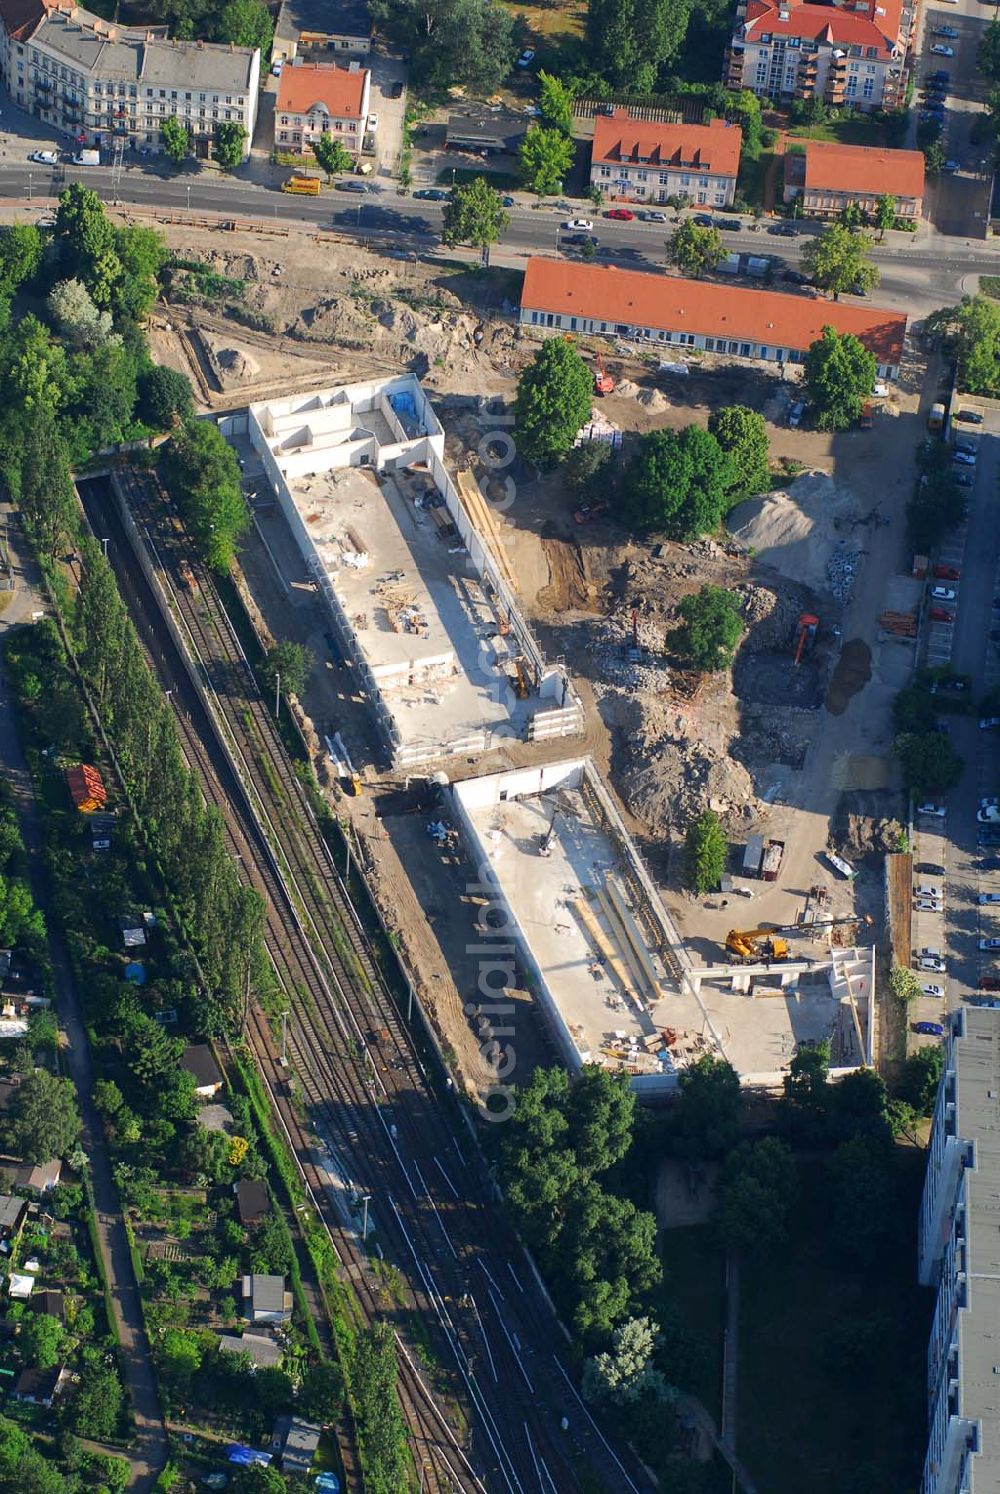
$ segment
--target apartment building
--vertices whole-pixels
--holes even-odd
[[[809,297],[615,268],[531,258],[526,269],[520,308],[520,325],[538,329],[609,336],[653,343],[666,356],[694,348],[741,359],[779,364],[801,362],[826,325],[856,335],[877,357],[880,377],[897,378],[904,345],[906,316],[872,307],[849,306]]]
[[[612,200],[660,203],[677,196],[687,196],[699,204],[717,207],[730,206],[735,196],[743,135],[739,127],[717,118],[706,124],[672,124],[633,120],[626,108],[616,108],[612,114],[596,116],[592,152],[590,182]]]
[[[850,105],[862,111],[899,108],[904,103],[909,67],[908,59],[916,21],[917,0],[856,0],[852,3],[816,3],[806,0],[739,0],[732,42],[727,52],[723,78],[732,89],[745,88],[788,106],[793,100],[819,99],[831,106]]]
[[[223,122],[239,122],[245,130],[247,155],[256,118],[260,60],[258,49],[169,39],[165,28],[132,28],[109,22],[74,5],[46,0],[0,0],[0,73],[14,103],[53,128],[70,134],[80,146],[108,147],[120,141],[129,149],[159,150],[161,125],[171,115],[180,118],[190,133],[196,155],[209,156],[216,127]]]
[[[851,146],[830,142],[804,141],[790,143],[784,158],[784,202],[798,201],[804,213],[819,216],[837,216],[848,204],[856,204],[869,214],[874,213],[881,197],[888,195],[895,200],[897,216],[913,220],[921,216],[925,182],[925,163],[922,151]]]
[[[944,1068],[933,1121],[919,1227],[918,1280],[938,1290],[927,1355],[928,1444],[920,1494],[993,1494],[1000,1486],[1000,1356],[996,1343],[1000,1312],[1000,1010],[963,1005],[950,1017]]]
[[[353,61],[348,68],[303,62],[297,58],[281,72],[275,111],[274,138],[277,149],[306,149],[324,133],[332,133],[355,155],[361,150],[369,112],[370,90],[370,72]]]

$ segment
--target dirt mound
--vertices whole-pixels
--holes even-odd
[[[643,389],[637,393],[638,402],[653,412],[660,412],[669,408],[669,402],[663,394],[657,389]]]
[[[855,639],[845,644],[836,665],[827,694],[826,706],[831,715],[842,715],[853,695],[858,693],[871,678],[871,650],[863,640]]]
[[[853,512],[854,499],[849,490],[839,487],[823,472],[812,472],[795,479],[786,491],[775,491],[737,505],[726,519],[730,532],[742,545],[753,548],[760,560],[800,583],[818,590],[827,588],[827,563],[836,546],[846,543],[839,531],[849,529],[855,516]]]
[[[872,854],[884,854],[897,850],[902,842],[904,827],[898,819],[892,817],[891,811],[898,796],[883,792],[857,792],[841,794],[831,825],[831,840],[850,857],[860,858]]]
[[[615,393],[624,398],[636,398],[640,393],[640,386],[634,382],[628,379],[623,379],[616,386]]]

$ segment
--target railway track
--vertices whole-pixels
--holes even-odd
[[[418,1373],[406,1333],[400,1332],[403,1401],[419,1464],[423,1454],[461,1489],[568,1491],[579,1489],[583,1470],[608,1490],[637,1488],[580,1400],[556,1352],[559,1324],[492,1202],[482,1170],[467,1159],[374,961],[368,942],[209,576],[197,565],[175,512],[151,479],[131,473],[123,478],[127,501],[209,705],[206,724],[182,723],[185,747],[198,763],[208,733],[225,751],[229,782],[217,775],[215,792],[246,874],[262,889],[268,905],[267,943],[280,982],[289,999],[289,1048],[310,1114],[307,1133],[278,1095],[279,1112],[332,1235],[346,1237],[344,1263],[363,1270],[367,1255],[346,1217],[353,1199],[367,1196],[379,1243],[406,1286],[406,1301],[430,1327],[439,1359],[452,1366],[468,1428],[468,1462],[457,1442],[441,1445],[446,1419]],[[104,533],[117,524],[123,545],[129,544],[107,493],[98,517]],[[264,1065],[274,1058],[270,1034],[258,1023],[252,1036]],[[162,650],[166,630],[161,617],[147,623]],[[433,1448],[426,1441],[429,1417],[438,1430]],[[178,659],[185,697],[195,693]],[[385,1312],[377,1293],[363,1307]],[[129,570],[125,552],[115,569]]]

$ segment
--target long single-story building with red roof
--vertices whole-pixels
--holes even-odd
[[[855,335],[877,357],[880,378],[896,378],[901,363],[907,318],[900,313],[874,307],[837,303],[816,297],[691,280],[656,273],[565,262],[537,257],[529,259],[521,297],[520,324],[530,328],[646,341],[670,350],[698,349],[756,361],[801,363],[826,326]]]

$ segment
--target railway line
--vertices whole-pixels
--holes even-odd
[[[179,656],[169,674],[185,746],[205,783],[208,757],[214,756],[211,792],[228,822],[234,853],[268,902],[267,947],[287,996],[289,1047],[316,1139],[305,1131],[278,1095],[278,1108],[321,1213],[352,1276],[368,1282],[367,1255],[351,1219],[351,1206],[360,1197],[376,1224],[378,1244],[406,1284],[408,1305],[432,1328],[436,1353],[451,1368],[468,1428],[468,1458],[423,1380],[401,1331],[401,1391],[419,1465],[426,1459],[436,1469],[440,1488],[507,1490],[510,1493],[578,1490],[583,1472],[609,1491],[638,1488],[578,1397],[554,1349],[561,1332],[546,1299],[491,1201],[482,1170],[468,1161],[383,981],[303,789],[294,772],[209,576],[194,561],[186,536],[166,498],[150,479],[127,473],[122,479],[140,543],[146,547],[172,616],[183,637],[201,690],[212,704],[207,712]],[[113,556],[120,581],[131,568],[129,607],[141,607],[156,667],[163,673],[167,640],[162,600],[150,589],[141,603],[127,537],[106,489],[100,502],[93,488],[85,499],[99,533],[118,528]],[[269,1034],[258,1018],[251,1036],[276,1094],[280,1076]],[[386,1314],[377,1290],[360,1289],[365,1313]],[[209,754],[209,739],[224,747],[225,768],[217,773],[218,753]],[[205,719],[182,720],[197,697]]]

